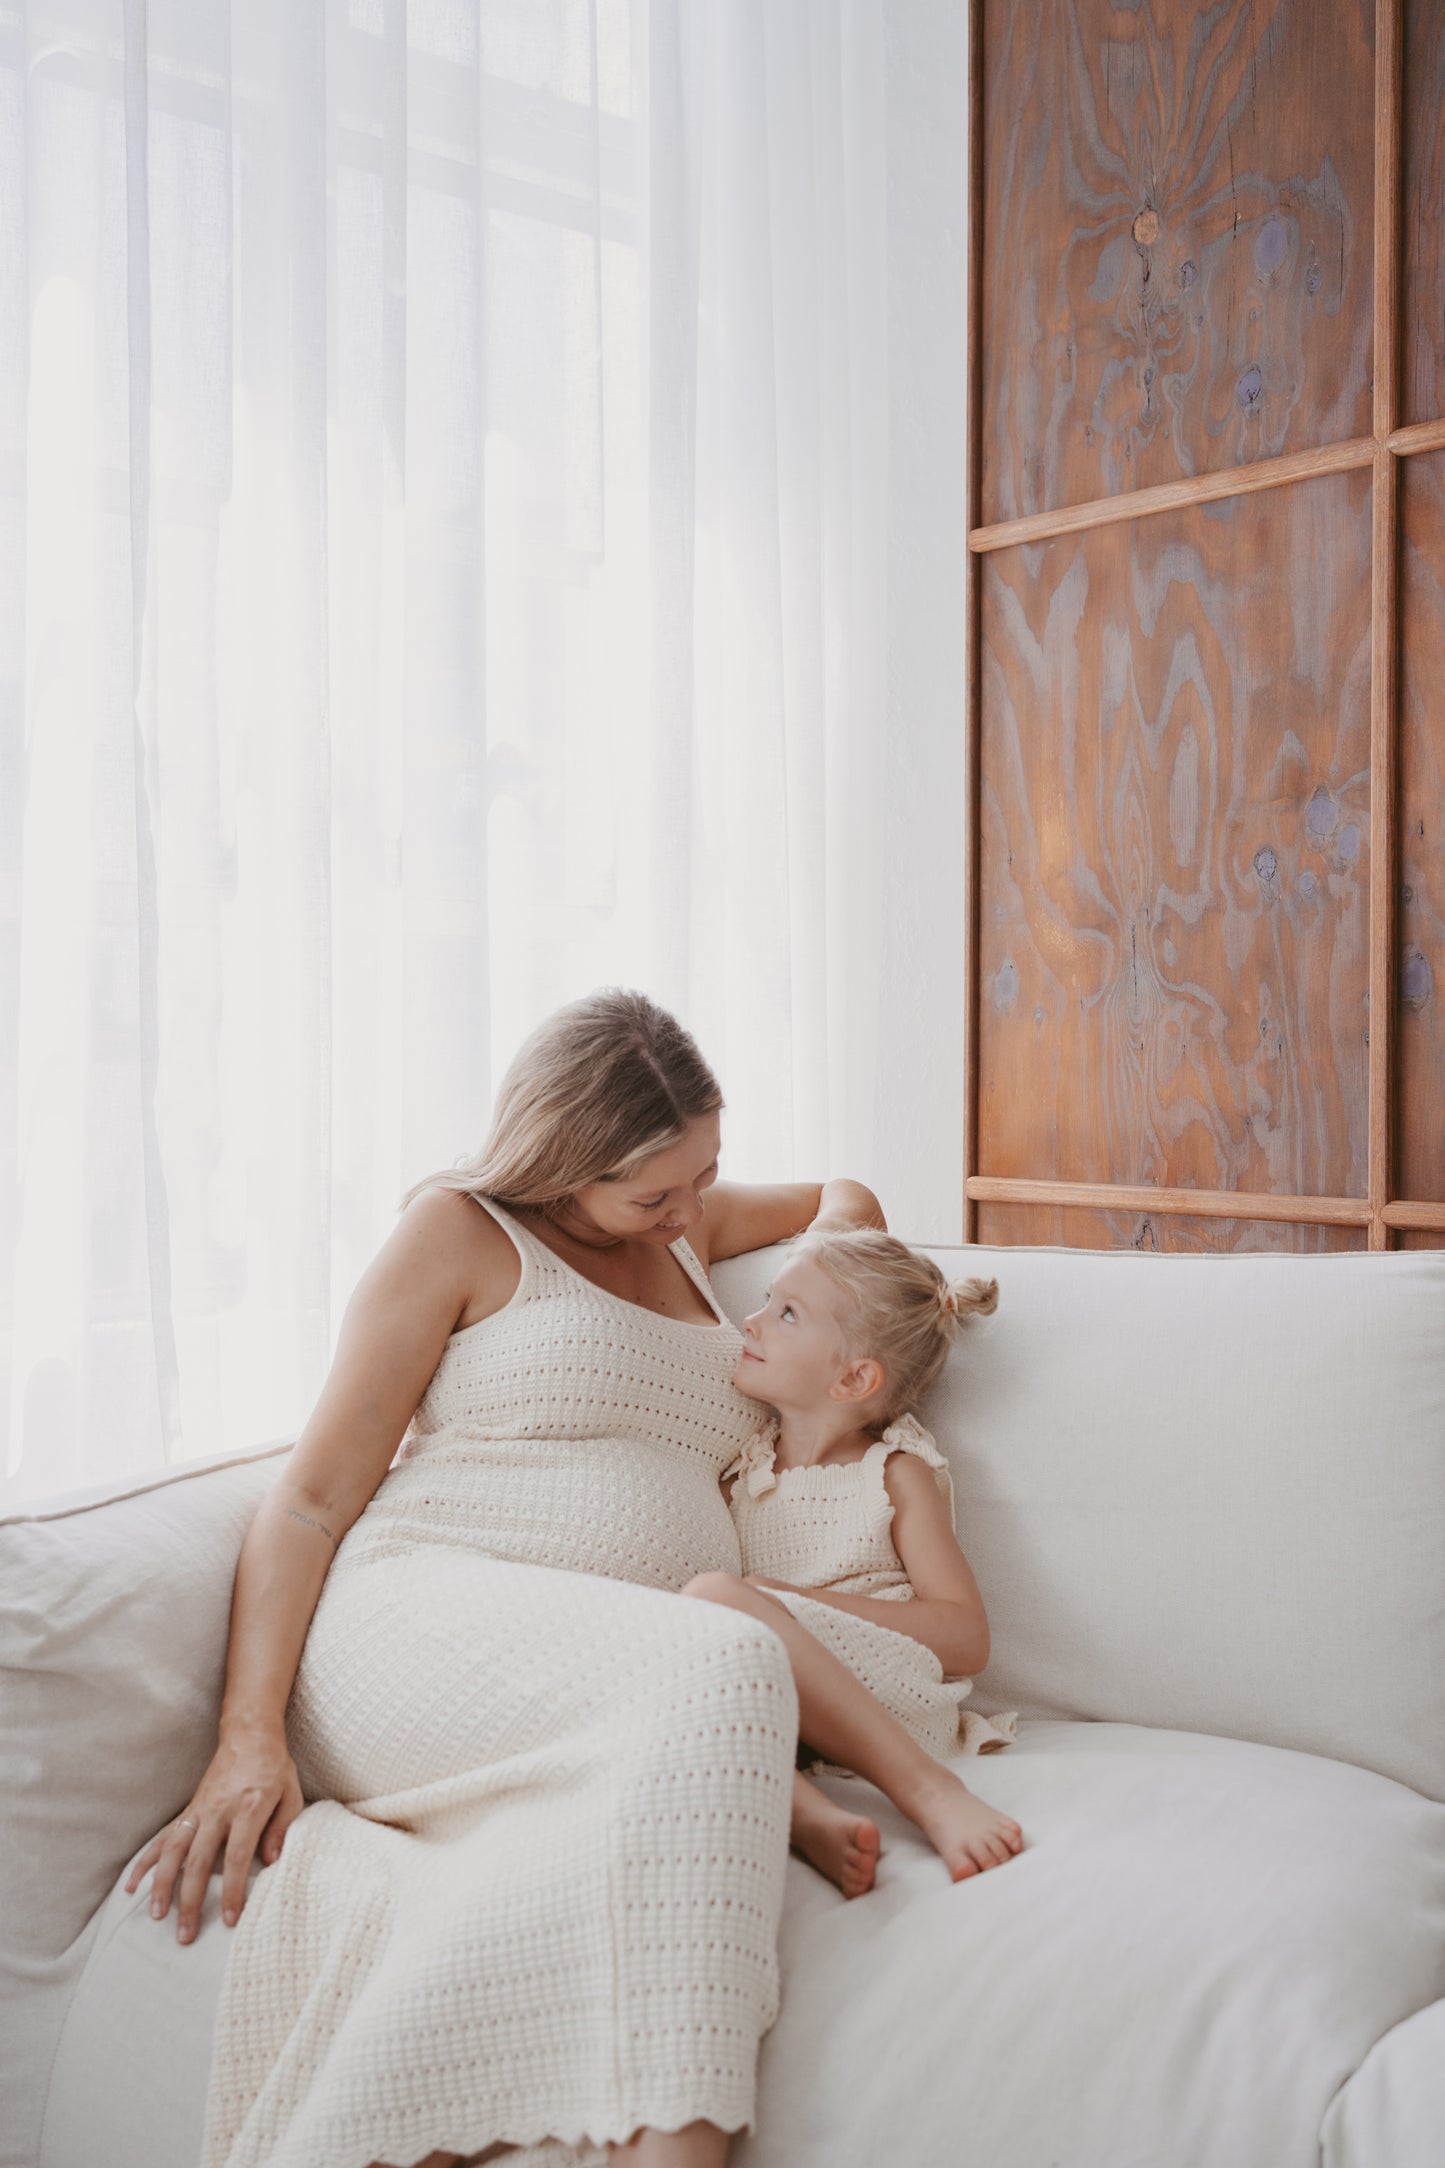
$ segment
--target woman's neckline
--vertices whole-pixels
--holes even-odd
[[[724,1329],[731,1322],[722,1312],[710,1287],[702,1288],[680,1258],[674,1258],[680,1273],[710,1304],[717,1314],[709,1321],[677,1317],[630,1299],[602,1286],[572,1264],[522,1220],[488,1198],[487,1207],[502,1217],[504,1224],[526,1236],[565,1271],[604,1299],[665,1324],[702,1332],[714,1332]],[[499,1310],[454,1332],[449,1338],[455,1340],[504,1314],[521,1290],[521,1282],[510,1301]],[[704,1269],[684,1237],[679,1237],[677,1244],[667,1246],[671,1251],[685,1246],[705,1279]]]
[[[620,1295],[598,1283],[555,1250],[530,1228],[524,1229],[568,1272],[605,1298],[663,1322],[700,1331],[717,1331],[730,1321],[719,1314],[707,1321],[676,1317]],[[677,1268],[691,1287],[700,1293],[704,1293],[681,1259],[674,1257]],[[685,1238],[680,1236],[676,1245],[666,1245],[670,1251],[686,1246],[696,1262],[695,1256]],[[709,1290],[703,1297],[718,1308]]]

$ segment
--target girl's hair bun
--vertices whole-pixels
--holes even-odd
[[[968,1278],[945,1284],[940,1293],[940,1306],[948,1316],[960,1321],[969,1316],[986,1316],[995,1313],[998,1303],[998,1283],[996,1279]]]

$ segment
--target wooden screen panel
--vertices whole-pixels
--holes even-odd
[[[1329,1253],[1366,1248],[1366,1229],[1159,1213],[1118,1213],[1067,1207],[984,1203],[979,1206],[977,1241],[985,1244],[1110,1249],[1130,1247],[1149,1251],[1199,1253],[1235,1251]]]
[[[966,1047],[965,1232],[1123,1242],[1157,1219],[1207,1222],[1202,1242],[1445,1247],[1445,1122],[1442,1100],[1440,854],[1445,833],[1445,581],[1445,0],[1350,0],[1333,10],[1282,0],[1203,11],[1179,0],[1124,7],[1111,0],[972,0],[967,877],[970,1001]],[[1310,197],[1309,175],[1332,173],[1344,249],[1335,316],[1341,345],[1277,342],[1288,278],[1275,277],[1267,307],[1240,282],[1247,262],[1218,236],[1226,318],[1303,360],[1285,435],[1213,458],[1200,373],[1175,386],[1167,429],[1126,409],[1112,442],[1084,437],[1080,400],[1118,394],[1165,321],[1158,274],[1193,169],[1158,116],[1206,109],[1242,52],[1254,55],[1225,98],[1230,152],[1253,127],[1250,180],[1233,173],[1230,224],[1249,188]],[[1284,897],[1314,867],[1270,841],[1248,861],[1281,898],[1251,921],[1239,850],[1208,857],[1214,885],[1190,892],[1164,854],[1197,823],[1202,776],[1220,821],[1299,824],[1300,800],[1283,770],[1318,767],[1333,741],[1336,764],[1308,794],[1302,851],[1337,844],[1348,878],[1326,883],[1326,959]],[[1127,218],[1139,288],[1121,312],[1095,266],[1081,289],[1071,266],[1137,196],[1143,143],[1151,195]],[[1200,547],[1207,519],[1244,520],[1243,499],[1265,504],[1271,529],[1234,563]],[[1165,761],[1176,706],[1196,693],[1225,764],[1205,768],[1198,722]],[[1150,532],[1172,538],[1171,576],[1148,577],[1142,542]],[[1275,231],[1255,272],[1298,267]],[[1279,1064],[1252,1058],[1245,1036],[1252,1011]],[[1194,946],[1187,961],[1154,896],[1186,924]],[[1311,66],[1342,41],[1363,64]],[[1261,780],[1257,761],[1275,733],[1281,761]],[[1318,698],[1296,712],[1288,704],[1312,672]],[[1298,503],[1316,507],[1307,541]]]
[[[982,580],[978,1171],[991,1175],[1341,1197],[1364,1196],[1367,1154],[1371,480],[1357,471],[987,555]]]
[[[1209,12],[1176,0],[1131,10],[1096,0],[985,0],[973,18],[982,31],[984,98],[979,520],[985,525],[1371,433],[1373,232],[1372,9],[1366,0],[1231,0]]]
[[[1400,786],[1401,880],[1398,930],[1396,1116],[1396,1181],[1401,1197],[1445,1201],[1445,475],[1445,452],[1407,460],[1402,477]]]
[[[1402,329],[1401,421],[1411,425],[1445,416],[1445,7],[1440,0],[1407,0],[1403,10],[1404,55],[1402,116],[1404,233],[1403,238],[1404,298]]]

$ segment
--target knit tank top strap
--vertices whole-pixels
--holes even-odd
[[[565,1279],[565,1272],[554,1252],[527,1226],[493,1198],[470,1192],[476,1203],[501,1225],[517,1249],[522,1265],[522,1277],[513,1300],[517,1300],[536,1283],[538,1277],[552,1274],[561,1279]]]
[[[869,1526],[876,1533],[885,1532],[891,1525],[895,1509],[886,1488],[885,1473],[887,1461],[895,1451],[902,1451],[922,1460],[934,1471],[936,1480],[952,1512],[953,1491],[947,1462],[938,1450],[931,1434],[912,1414],[905,1414],[889,1425],[877,1442],[868,1449],[862,1464],[862,1485]]]
[[[680,1237],[673,1247],[674,1254],[704,1297],[720,1323],[726,1324],[730,1321],[718,1302],[705,1269],[685,1237]]]
[[[885,1473],[887,1460],[895,1448],[882,1439],[869,1447],[860,1464],[860,1491],[865,1520],[870,1536],[887,1536],[896,1510],[886,1488]]]

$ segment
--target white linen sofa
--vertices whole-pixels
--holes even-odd
[[[997,1273],[999,1313],[974,1325],[925,1409],[955,1468],[962,1536],[991,1610],[995,1655],[974,1698],[1023,1713],[1018,1745],[967,1767],[970,1782],[1023,1823],[1028,1849],[1011,1865],[957,1886],[886,1802],[852,1779],[833,1782],[879,1814],[886,1843],[877,1890],[850,1905],[802,1863],[791,1863],[782,1938],[784,2009],[763,2050],[758,2128],[735,2152],[747,2168],[1442,2168],[1445,2134],[1445,1254],[1196,1257],[1010,1249],[933,1252],[951,1270]],[[186,1799],[213,1741],[233,1563],[251,1510],[286,1449],[167,1473],[115,1495],[67,1500],[0,1525],[3,1659],[3,2168],[194,2168],[226,1935],[212,1897],[199,1942],[185,1950],[118,1886],[130,1856]],[[763,1252],[718,1268],[718,1292],[735,1315],[754,1305],[776,1261]]]

